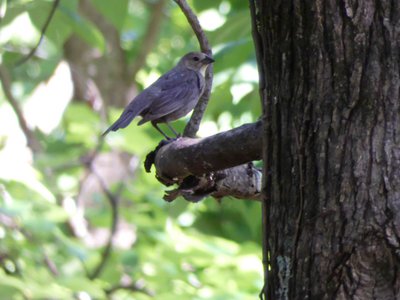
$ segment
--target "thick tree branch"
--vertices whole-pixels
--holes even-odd
[[[212,85],[213,73],[213,66],[211,65],[207,68],[206,77],[205,88],[204,92],[196,106],[191,117],[189,122],[186,127],[184,131],[184,136],[193,137],[195,136],[199,128],[200,124],[202,118],[209,100]],[[208,55],[212,56],[212,51],[209,44],[207,37],[202,29],[198,19],[186,1],[187,0],[174,0],[179,6],[186,17],[194,32],[198,40],[200,47],[201,51]]]
[[[261,188],[261,172],[249,162],[260,159],[262,148],[261,138],[262,130],[262,122],[251,123],[207,138],[198,139],[186,138],[180,138],[165,145],[165,142],[160,144],[155,151],[149,154],[145,163],[145,167],[148,172],[153,162],[155,165],[157,178],[166,185],[178,184],[179,188],[168,192],[164,199],[172,202],[177,196],[182,196],[189,201],[196,202],[209,195],[219,199],[225,196],[232,196],[236,198],[259,200]]]
[[[160,149],[155,158],[155,163],[157,175],[168,180],[176,181],[180,178],[184,178],[190,175],[195,175],[199,176],[209,172],[222,170],[243,164],[253,160],[257,160],[261,159],[262,147],[261,139],[262,135],[262,121],[251,124],[247,124],[229,131],[223,132],[210,137],[193,139],[191,138],[180,138]]]

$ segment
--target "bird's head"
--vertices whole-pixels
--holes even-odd
[[[204,77],[205,73],[205,72],[209,64],[213,63],[215,61],[211,57],[201,52],[191,52],[183,56],[179,62],[179,65],[182,65],[187,68],[196,71],[200,71]]]

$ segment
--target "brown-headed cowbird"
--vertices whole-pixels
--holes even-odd
[[[137,125],[140,125],[149,121],[165,138],[170,139],[158,126],[157,123],[166,123],[176,136],[178,135],[168,122],[176,120],[186,115],[194,108],[198,101],[204,90],[205,80],[204,76],[208,65],[215,61],[212,58],[201,52],[190,52],[181,58],[177,65],[144,90],[132,100],[124,110],[118,120],[103,133],[103,136],[109,132],[124,128],[137,116],[143,117]]]

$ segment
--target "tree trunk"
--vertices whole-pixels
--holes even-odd
[[[265,245],[267,249],[268,281],[263,295],[268,299],[400,299],[400,108],[399,104],[400,28],[400,2],[364,0],[347,1],[319,0],[312,1],[250,0],[253,16],[255,42],[260,72],[260,89],[264,110],[264,138],[265,184],[264,206],[266,213]]]

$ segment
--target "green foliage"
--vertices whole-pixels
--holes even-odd
[[[67,83],[57,87],[50,102],[44,105],[35,103],[44,96],[33,96],[53,79],[63,59],[63,46],[73,33],[100,55],[108,55],[107,43],[101,29],[81,13],[78,0],[61,1],[36,55],[19,67],[14,66],[37,42],[53,2],[48,0],[26,1],[22,0],[0,2],[0,14],[4,15],[0,24],[0,63],[9,70],[12,78],[11,89],[30,124],[55,117],[56,125],[47,130],[35,130],[35,136],[44,150],[33,155],[28,151],[22,132],[3,91],[0,95],[0,118],[4,125],[0,130],[0,241],[0,294],[2,299],[120,299],[255,299],[261,287],[260,212],[258,203],[225,198],[220,204],[211,198],[197,204],[187,203],[182,198],[168,204],[161,199],[165,188],[155,179],[154,173],[144,173],[142,165],[146,154],[156,146],[161,137],[149,124],[138,127],[134,124],[120,132],[110,135],[100,150],[100,155],[116,151],[133,156],[129,163],[137,164],[133,174],[109,183],[110,193],[119,193],[117,235],[121,234],[99,276],[93,279],[91,275],[102,260],[112,221],[110,200],[101,188],[84,198],[84,211],[77,209],[79,195],[90,172],[85,164],[97,145],[104,121],[88,104],[76,101],[63,104],[61,100],[67,92]],[[214,29],[207,32],[216,60],[213,92],[204,121],[213,124],[219,131],[258,119],[260,112],[257,88],[257,76],[247,2],[238,0],[232,1],[192,0],[192,4],[203,24],[214,21],[203,16],[211,10],[224,21]],[[172,1],[168,1],[164,13],[167,17],[160,30],[157,43],[148,55],[144,66],[136,78],[139,90],[145,86],[151,76],[165,72],[184,53],[198,48],[198,44],[183,14]],[[120,44],[126,56],[126,64],[132,64],[141,49],[151,12],[148,8],[151,1],[127,0],[110,1],[92,0],[93,5],[120,34]],[[109,108],[109,119],[115,119],[122,110]],[[186,120],[175,122],[174,126],[182,132]],[[136,286],[137,291],[118,287],[122,285]],[[77,232],[75,228],[89,230],[91,235]],[[59,109],[57,113],[49,108],[52,102]]]

